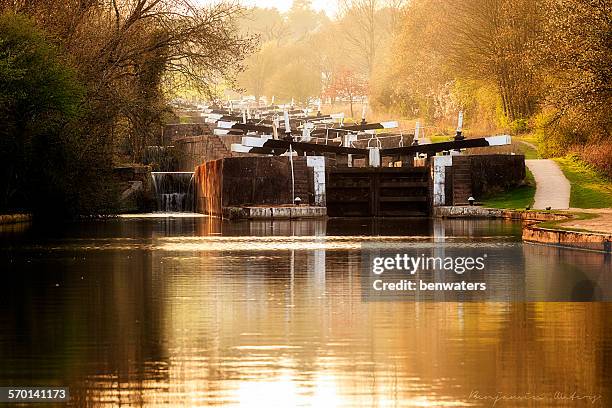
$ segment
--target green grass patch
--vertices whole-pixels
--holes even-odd
[[[526,160],[537,159],[541,158],[540,157],[538,153],[537,149],[535,149],[529,145],[522,143],[519,140],[518,147],[520,154],[524,155]]]
[[[539,159],[541,158],[538,152],[537,147],[538,144],[537,139],[534,134],[525,134],[518,136],[513,136],[513,140],[516,144],[520,154],[523,154],[527,160],[534,159]],[[536,146],[535,148],[532,146]]]
[[[562,158],[558,158],[554,159],[559,165],[571,185],[570,207],[577,208],[608,208],[612,207],[612,181],[604,177],[598,173],[591,167],[573,155],[569,155]]]
[[[440,135],[429,136],[431,143],[435,143],[446,142],[452,140],[452,137],[448,136]]]
[[[568,231],[583,232],[590,232],[590,231],[583,229],[564,227],[563,223],[580,220],[586,220],[596,218],[600,215],[589,213],[585,213],[571,212],[572,218],[568,219],[555,220],[545,221],[537,224],[537,227],[549,229],[564,230]]]
[[[511,209],[524,209],[529,206],[533,206],[536,188],[535,185],[535,180],[532,173],[526,168],[526,175],[525,184],[510,190],[484,198],[482,205],[488,208]]]

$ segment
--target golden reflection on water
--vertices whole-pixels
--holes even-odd
[[[62,284],[66,291],[63,298],[45,298],[44,307],[60,301],[64,315],[83,313],[83,329],[63,352],[67,357],[73,405],[168,407],[172,406],[319,407],[391,406],[436,407],[493,406],[490,401],[469,399],[474,390],[483,395],[506,395],[546,394],[546,401],[523,399],[499,403],[494,406],[592,406],[553,398],[555,391],[602,396],[599,406],[609,406],[612,363],[612,308],[609,303],[456,303],[364,302],[360,288],[360,246],[362,242],[428,241],[422,235],[377,237],[325,235],[325,225],[305,225],[296,238],[281,228],[261,237],[227,236],[241,231],[225,231],[223,236],[180,236],[153,232],[154,237],[128,237],[141,247],[88,253],[82,267],[63,264],[68,276],[77,271],[86,277],[74,283],[67,278]],[[524,247],[525,265],[544,256],[560,264],[578,256],[600,266],[610,262],[595,254],[561,252]],[[485,238],[474,235],[475,223],[463,227],[453,224],[448,227],[458,241],[473,244]],[[515,234],[496,224],[484,226],[490,236]],[[82,248],[83,243],[66,242],[53,248]],[[43,315],[46,324],[57,323],[52,316]],[[96,247],[94,239],[86,247]]]

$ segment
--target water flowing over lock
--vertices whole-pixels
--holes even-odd
[[[194,190],[193,186],[194,172],[152,172],[151,174],[155,190],[157,202],[157,210],[163,212],[194,212]]]

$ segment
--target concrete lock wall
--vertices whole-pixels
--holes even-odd
[[[321,163],[324,169],[324,162],[305,157],[293,157],[294,183],[292,188],[291,164],[288,156],[278,156],[274,157],[244,157],[226,158],[210,161],[197,167],[195,172],[196,198],[196,210],[201,213],[222,216],[224,208],[232,207],[293,205],[293,187],[295,191],[295,197],[300,197],[303,204],[315,204],[317,200],[321,202],[325,197],[324,185],[315,182],[315,173],[319,173],[317,180],[321,177]],[[313,166],[308,167],[308,158]]]

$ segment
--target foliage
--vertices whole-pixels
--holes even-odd
[[[338,22],[340,38],[346,50],[345,59],[352,64],[352,68],[370,77],[374,72],[376,63],[384,49],[383,44],[390,39],[397,24],[397,17],[403,1],[369,0],[339,0],[339,10],[340,18]]]
[[[252,39],[238,35],[235,21],[241,10],[238,6],[228,3],[218,3],[202,8],[191,0],[134,0],[99,2],[68,0],[60,2],[17,2],[0,0],[0,9],[25,14],[31,17],[39,27],[47,31],[70,60],[86,89],[87,117],[84,121],[88,124],[86,131],[91,135],[90,141],[108,154],[110,160],[141,162],[146,144],[155,144],[163,117],[167,112],[166,99],[178,85],[195,88],[208,95],[214,92],[216,84],[222,79],[230,80],[241,67],[240,62],[252,47]]]
[[[323,95],[333,100],[339,98],[342,100],[348,100],[350,108],[350,114],[353,119],[354,117],[353,104],[356,98],[366,96],[368,88],[366,78],[347,68],[344,67],[333,73],[329,86],[324,91]]]
[[[583,161],[599,171],[608,179],[612,181],[612,142],[607,142],[594,145],[596,144],[590,144],[583,146],[574,147],[574,151],[580,158]]]
[[[527,132],[529,129],[528,124],[528,120],[524,118],[519,118],[521,119],[516,119],[509,124],[510,125],[510,129],[513,134],[521,134]]]
[[[271,90],[273,95],[277,95],[282,100],[289,101],[293,99],[297,102],[302,104],[306,104],[312,96],[320,94],[320,77],[313,71],[303,69],[304,60],[297,54],[289,63],[285,64],[283,70],[276,73],[272,79],[272,83]]]
[[[609,36],[612,31],[612,9],[607,2],[595,0],[567,0],[561,1],[547,0],[543,9],[546,23],[539,50],[541,69],[545,75],[548,92],[546,96],[546,106],[549,110],[550,119],[547,124],[547,130],[551,130],[549,137],[557,140],[566,149],[575,144],[596,143],[612,137],[612,116],[609,111],[612,104],[612,43]]]
[[[419,117],[431,122],[444,117],[457,110],[450,95],[450,89],[454,86],[451,82],[452,77],[443,63],[444,51],[440,35],[444,30],[442,25],[445,20],[444,11],[435,0],[422,0],[412,2],[405,12],[392,45],[393,51],[388,52],[381,66],[372,79],[372,105],[380,109],[394,109],[409,117]]]
[[[607,208],[612,207],[612,183],[587,164],[579,159],[576,155],[569,155],[555,160],[560,166],[564,174],[571,183],[570,207],[577,208]]]
[[[309,0],[294,1],[291,10],[281,16],[276,10],[253,8],[240,20],[244,23],[244,32],[257,34],[262,41],[258,52],[246,60],[246,69],[238,78],[238,83],[242,89],[258,98],[263,95],[276,97],[286,102],[292,99],[304,101],[321,97],[322,93],[334,86],[331,82],[338,82],[343,72],[350,71],[365,82],[371,77],[378,62],[386,51],[386,45],[399,21],[397,18],[402,0],[360,0],[342,1],[339,15],[335,21],[331,21],[323,13],[314,11]],[[342,96],[326,93],[332,104]],[[297,83],[293,84],[285,82],[294,78]]]
[[[62,63],[57,51],[29,19],[19,15],[3,14],[0,19],[0,119],[3,124],[0,137],[0,181],[3,193],[0,210],[4,212],[14,210],[32,211],[38,214],[53,213],[57,216],[74,214],[77,209],[83,212],[105,212],[112,209],[112,202],[105,201],[106,195],[99,193],[106,187],[101,187],[93,180],[105,180],[104,175],[107,170],[91,161],[97,152],[87,151],[88,143],[82,143],[83,135],[75,128],[82,114],[81,102],[83,95],[83,89],[76,79],[75,72]]]
[[[57,106],[42,113],[44,127],[50,119],[58,128],[46,131],[39,147],[48,152],[41,164],[46,166],[46,174],[56,171],[49,188],[62,184],[74,194],[64,194],[70,204],[64,207],[69,213],[88,213],[94,204],[112,202],[112,185],[107,189],[103,179],[97,189],[80,186],[80,180],[87,179],[90,169],[99,178],[110,174],[113,163],[142,162],[146,145],[158,144],[161,126],[169,112],[167,101],[177,89],[188,87],[210,96],[217,90],[220,83],[231,83],[242,67],[241,62],[252,49],[254,38],[238,34],[236,20],[243,10],[234,3],[216,3],[202,8],[191,0],[112,0],[103,2],[75,0],[57,2],[0,0],[0,11],[10,14],[25,26],[19,15],[28,16],[32,22],[28,26],[39,34],[28,37],[9,29],[1,38],[3,46],[30,52],[41,57],[14,61],[13,50],[3,56],[0,69],[7,82],[24,73],[32,73],[32,80],[38,80],[36,75],[46,75],[46,81],[39,81],[42,87],[8,88],[1,103],[8,107],[1,113],[10,116],[10,107],[24,99],[50,105],[41,92],[53,86],[57,95]],[[32,130],[27,127],[14,133],[17,145],[25,146],[23,151],[2,150],[13,153],[9,167],[11,174],[19,170],[30,160],[29,149]],[[61,103],[62,92],[69,93],[74,88],[54,79],[61,70],[57,66],[70,67],[74,81],[80,83],[85,96],[65,107]],[[26,180],[21,179],[3,195],[5,206],[17,205],[12,197],[21,196],[20,202],[28,195]],[[42,32],[46,33],[47,42],[53,42],[53,59],[42,45]],[[87,190],[102,196],[106,189],[109,195],[93,200],[86,198]],[[35,131],[41,131],[37,115]],[[23,48],[28,42],[32,44],[32,50]],[[67,190],[57,189],[58,196]]]
[[[279,64],[277,52],[278,50],[274,42],[270,41],[262,46],[259,52],[253,54],[246,59],[246,64],[248,68],[241,72],[238,78],[240,85],[254,95],[257,101],[262,96],[268,93],[272,92],[272,77],[276,74]]]

